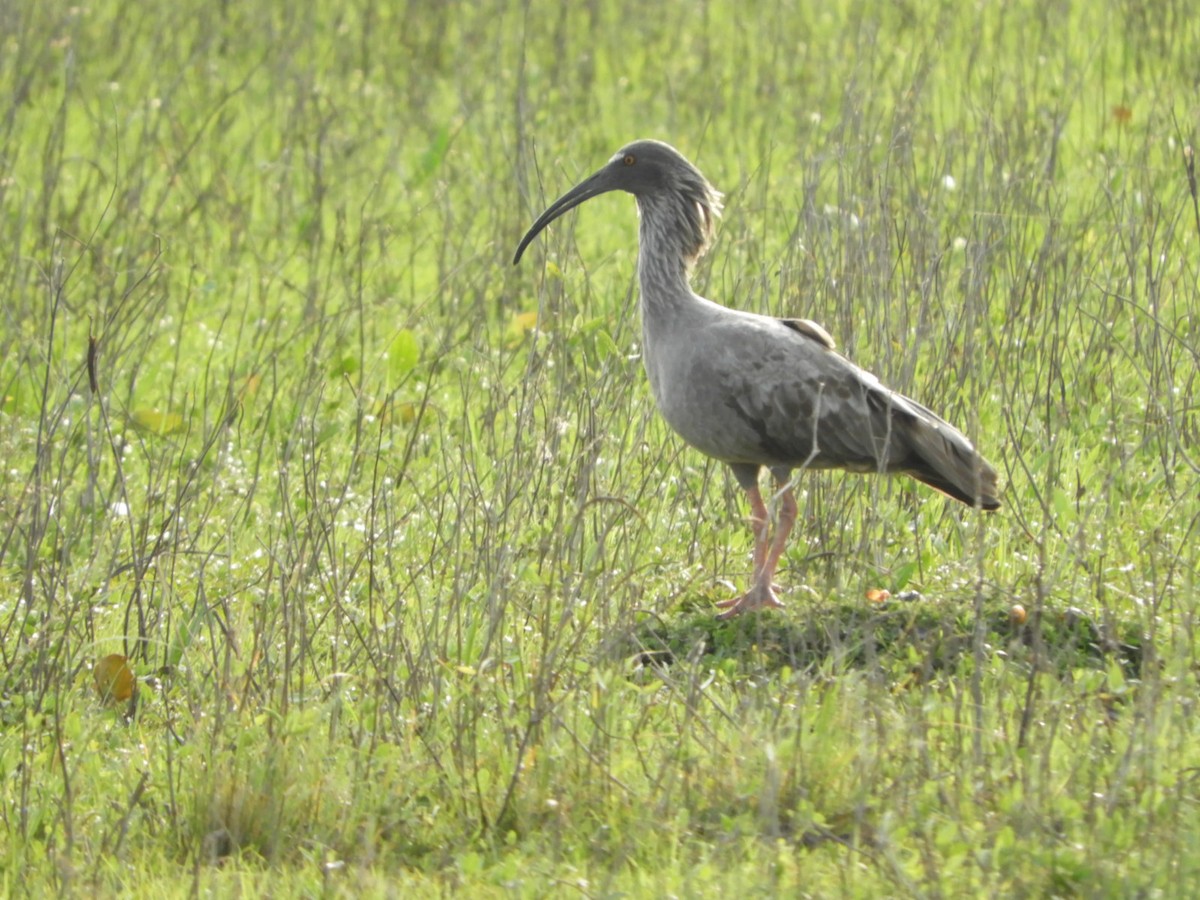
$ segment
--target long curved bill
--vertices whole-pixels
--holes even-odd
[[[513,257],[513,266],[519,262],[526,248],[533,240],[549,223],[590,198],[615,189],[609,170],[605,168],[600,170],[577,185],[552,203],[534,223],[522,239]]]

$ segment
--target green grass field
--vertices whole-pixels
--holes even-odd
[[[287,3],[61,4],[0,5],[0,894],[153,896],[1010,897],[1195,896],[1200,890],[1200,552],[1200,212],[1185,147],[1200,142],[1200,14],[1184,0],[978,3],[763,2]],[[779,575],[787,610],[717,624],[712,605],[747,582],[751,542],[744,499],[726,470],[685,446],[656,415],[639,359],[635,203],[611,194],[558,221],[513,268],[515,243],[546,204],[637,136],[674,143],[726,194],[717,245],[694,274],[698,292],[735,307],[820,321],[852,359],[961,426],[1002,473],[1004,510],[984,517],[910,482],[822,472],[800,480],[800,519]]]

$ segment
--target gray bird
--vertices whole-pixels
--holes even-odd
[[[751,610],[783,606],[774,592],[773,578],[798,512],[790,478],[793,470],[838,468],[856,472],[904,473],[964,503],[987,511],[999,508],[996,472],[976,451],[967,437],[924,406],[883,386],[880,381],[836,352],[834,342],[820,325],[805,319],[783,319],[730,309],[695,294],[689,284],[690,269],[709,247],[722,198],[696,168],[668,143],[641,139],[622,148],[601,169],[559,198],[535,221],[518,246],[512,263],[517,264],[529,243],[552,221],[588,199],[618,189],[635,196],[640,214],[638,269],[643,337],[642,358],[658,409],[673,429],[698,451],[728,464],[749,499],[754,540],[752,586],[744,595],[717,603],[724,619]],[[781,503],[773,539],[758,478],[765,466],[780,486]]]

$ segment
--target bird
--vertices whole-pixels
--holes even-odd
[[[689,282],[694,265],[711,248],[723,197],[677,149],[659,140],[641,139],[620,148],[605,165],[554,201],[529,228],[513,254],[514,267],[535,237],[553,221],[591,198],[617,190],[634,196],[640,216],[637,267],[642,334],[642,359],[656,407],[672,429],[696,450],[727,465],[749,501],[753,547],[751,584],[743,595],[717,602],[719,620],[783,605],[776,592],[775,575],[797,517],[793,471],[840,469],[861,473],[903,473],[964,504],[989,512],[1000,507],[996,472],[964,434],[920,403],[884,386],[879,379],[840,354],[826,330],[810,319],[773,317],[732,308],[697,295]],[[775,481],[778,510],[773,534],[759,482],[764,468]]]

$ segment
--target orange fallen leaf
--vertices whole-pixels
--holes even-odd
[[[125,656],[118,654],[111,654],[97,661],[93,673],[96,690],[106,702],[125,701],[132,696],[136,680]]]

